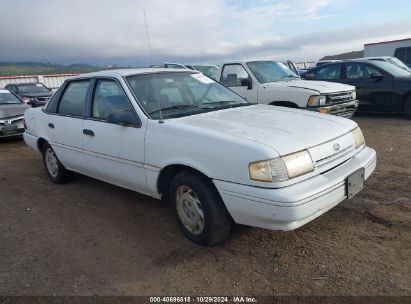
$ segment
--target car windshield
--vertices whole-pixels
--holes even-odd
[[[126,78],[128,84],[141,105],[150,118],[155,119],[166,118],[174,118],[229,108],[252,105],[230,90],[206,76],[199,73],[180,73],[176,72],[168,73],[160,72],[160,73],[130,76]]]
[[[205,75],[210,77],[214,79],[216,78],[216,73],[217,75],[218,68],[215,66],[209,65],[211,66],[201,65],[194,65],[194,68],[199,71],[203,73]]]
[[[0,105],[5,104],[21,104],[22,102],[15,96],[12,93],[8,92],[0,92]]]
[[[296,74],[284,64],[280,62],[270,61],[254,61],[250,62],[247,62],[248,67],[249,67],[260,83],[265,83],[278,81],[285,80],[299,79],[300,77]]]
[[[410,77],[411,75],[411,73],[401,68],[396,65],[383,61],[374,61],[373,63],[377,66],[379,67],[390,74],[395,77],[401,77],[406,76]]]
[[[39,93],[50,92],[50,89],[49,89],[42,84],[25,84],[23,85],[18,85],[19,94],[20,93]]]
[[[402,61],[395,57],[390,57],[386,59],[388,60],[387,61],[391,63],[396,65],[401,68],[404,69],[408,70],[408,68]]]

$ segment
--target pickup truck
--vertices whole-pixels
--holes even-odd
[[[71,170],[135,191],[170,202],[178,224],[185,236],[198,244],[211,245],[221,241],[227,237],[234,222],[273,230],[293,230],[313,220],[347,198],[351,198],[363,189],[365,180],[372,174],[376,165],[376,152],[367,146],[361,131],[356,122],[344,118],[287,108],[252,104],[210,78],[196,71],[184,69],[125,69],[99,72],[77,76],[67,80],[44,108],[30,108],[25,113],[25,128],[24,139],[28,146],[42,153],[46,173],[53,183],[63,183]],[[159,225],[153,217],[152,226]]]
[[[270,60],[256,60],[252,61],[237,61],[222,63],[217,73],[217,80],[222,84],[252,103],[265,104],[295,108],[301,108],[328,114],[332,114],[349,118],[353,116],[357,108],[359,103],[356,97],[356,91],[354,86],[336,83],[326,82],[319,82],[303,80],[284,63]]]

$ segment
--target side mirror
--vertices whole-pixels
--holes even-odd
[[[130,110],[125,110],[123,111],[118,111],[113,113],[108,116],[108,122],[125,126],[140,126],[140,123],[138,119],[134,113]]]
[[[307,72],[304,76],[305,79],[308,80],[315,80],[315,74],[311,74],[313,73],[307,74]]]
[[[244,78],[246,79],[242,79],[241,82],[241,86],[247,86],[247,89],[250,90],[252,89],[252,79],[250,78]]]
[[[38,105],[38,104],[37,100],[33,99],[32,99],[28,101],[27,104],[32,107],[37,107]]]
[[[376,72],[372,72],[370,75],[370,78],[373,79],[380,80],[384,78],[384,75],[380,73]]]

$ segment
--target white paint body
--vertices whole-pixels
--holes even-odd
[[[103,76],[116,78],[122,85],[141,121],[141,128],[122,126],[88,120],[48,114],[37,108],[27,110],[25,114],[27,129],[24,135],[25,142],[31,147],[38,150],[38,141],[41,137],[50,143],[63,165],[68,169],[157,198],[162,197],[156,186],[160,172],[169,165],[185,165],[201,172],[213,181],[234,221],[241,224],[279,230],[294,229],[314,219],[346,198],[345,182],[347,177],[360,168],[365,168],[365,179],[371,174],[376,164],[376,152],[364,145],[356,150],[351,131],[357,126],[355,122],[344,118],[287,108],[258,105],[222,110],[166,120],[162,123],[147,117],[127,87],[123,76],[151,72],[145,70],[109,71],[90,74],[86,77]],[[248,163],[274,158],[304,149],[308,150],[314,163],[315,171],[281,183],[265,183],[249,180]],[[96,136],[90,137],[80,132],[85,128],[93,129]],[[342,148],[337,152],[332,148],[336,142]],[[46,126],[52,122],[56,127],[52,130]]]
[[[330,94],[342,92],[350,92],[355,91],[355,87],[349,85],[331,82],[321,81],[315,81],[299,79],[270,82],[271,83],[260,83],[252,71],[248,66],[245,61],[232,61],[221,64],[217,73],[217,80],[221,82],[221,76],[225,65],[229,65],[238,64],[244,67],[244,68],[252,80],[252,90],[244,86],[234,86],[229,88],[244,98],[251,103],[266,104],[271,104],[277,102],[289,102],[294,104],[300,108],[306,108],[309,97],[312,96]]]

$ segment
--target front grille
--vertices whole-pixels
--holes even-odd
[[[36,99],[39,101],[43,102],[47,102],[50,98],[51,97],[37,97]]]
[[[350,146],[346,148],[342,150],[341,150],[334,154],[325,158],[316,161],[315,167],[321,167],[326,165],[332,162],[337,162],[338,164],[338,159],[342,158],[347,155],[349,154],[355,149],[354,146]]]
[[[20,122],[24,119],[21,114],[17,116],[15,116],[3,118],[0,119],[0,126],[4,126],[12,124],[16,124]]]
[[[331,110],[330,113],[330,114],[339,116],[347,118],[351,118],[354,114],[356,110],[356,108],[355,106],[345,107],[342,106]]]
[[[354,100],[353,97],[351,90],[347,92],[341,92],[333,94],[330,94],[326,96],[327,100],[326,103],[329,104],[336,104],[343,103]]]

